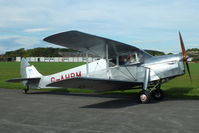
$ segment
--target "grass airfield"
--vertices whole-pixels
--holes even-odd
[[[192,77],[192,82],[191,82],[187,73],[184,75],[176,78],[162,85],[162,89],[163,89],[166,95],[166,97],[173,98],[178,98],[195,99],[199,99],[199,63],[189,63]],[[0,62],[0,88],[15,89],[24,89],[24,86],[20,83],[12,83],[4,82],[7,80],[13,78],[19,78],[20,76],[20,63],[16,62]],[[58,72],[78,66],[84,63],[53,63],[51,62],[47,63],[43,63],[39,62],[41,63],[29,63],[35,66],[41,74],[45,75],[52,74]],[[78,89],[74,89],[70,88],[71,89],[48,89],[48,91],[67,91],[75,93],[75,92],[88,93],[93,93],[93,91],[87,90]],[[109,93],[131,95],[140,91],[141,90],[128,90],[126,91],[122,91],[106,92]]]

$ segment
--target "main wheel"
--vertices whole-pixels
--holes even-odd
[[[139,94],[139,101],[144,104],[147,103],[149,103],[151,99],[150,93],[147,91],[141,91]]]
[[[157,90],[153,90],[151,93],[152,97],[157,100],[162,100],[164,98],[164,94],[162,90],[160,89],[155,89]]]

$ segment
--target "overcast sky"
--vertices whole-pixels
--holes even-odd
[[[184,40],[186,48],[199,48],[199,0],[121,0],[39,0],[0,0],[0,53],[4,53],[6,51],[22,48],[28,49],[36,47],[56,47],[58,46],[41,41],[48,36],[57,33],[70,30],[77,30],[96,35],[105,37],[135,46],[142,49],[151,49],[176,53],[180,52],[178,32],[180,30]]]

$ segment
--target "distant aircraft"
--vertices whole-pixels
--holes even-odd
[[[23,92],[27,93],[30,88],[51,88],[55,87],[68,88],[75,88],[90,89],[98,91],[109,91],[120,90],[137,89],[141,89],[141,92],[139,94],[139,99],[141,103],[148,103],[152,98],[159,100],[163,99],[164,95],[161,89],[161,85],[167,81],[181,75],[185,74],[185,70],[184,63],[185,63],[191,80],[191,77],[185,49],[182,37],[179,31],[180,42],[182,50],[182,54],[169,55],[157,56],[153,56],[149,54],[142,50],[130,45],[109,39],[77,31],[66,31],[68,32],[59,33],[48,37],[43,40],[45,41],[62,46],[80,51],[86,54],[87,58],[87,63],[83,65],[51,75],[45,76],[39,73],[33,65],[31,65],[23,58],[21,62],[21,68],[20,72],[22,78],[8,80],[8,82],[22,82],[26,87]],[[98,60],[90,63],[88,63],[88,54],[96,55],[102,58]]]

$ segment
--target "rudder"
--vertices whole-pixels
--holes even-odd
[[[42,73],[41,75],[34,66],[29,64],[27,60],[24,58],[22,58],[20,70],[21,77],[24,78],[37,78],[42,77]]]

